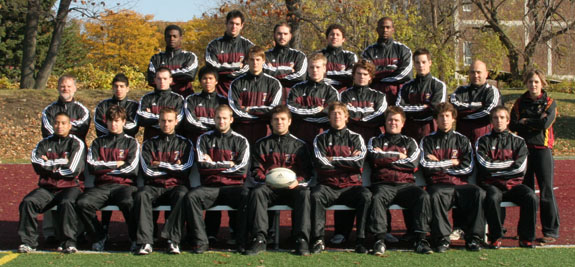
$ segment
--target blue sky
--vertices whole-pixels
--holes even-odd
[[[221,1],[215,0],[141,0],[131,0],[134,2],[131,9],[143,14],[150,14],[154,15],[154,20],[177,21],[187,21],[200,16],[205,12],[218,7]]]

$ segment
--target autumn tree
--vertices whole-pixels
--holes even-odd
[[[96,66],[109,71],[117,71],[122,66],[126,66],[137,67],[138,70],[145,71],[148,65],[150,57],[160,49],[161,45],[158,40],[161,38],[161,33],[157,31],[151,22],[154,16],[150,15],[142,15],[134,11],[128,10],[122,10],[118,12],[108,10],[97,19],[90,20],[84,24],[85,31],[82,35],[82,40],[88,47],[90,51],[87,56]]]
[[[470,0],[479,10],[486,22],[487,28],[493,31],[497,35],[500,42],[507,49],[507,56],[510,66],[512,78],[519,81],[523,72],[529,68],[533,67],[533,58],[538,46],[545,46],[547,42],[553,40],[562,35],[572,32],[575,28],[575,21],[573,17],[575,13],[575,6],[571,0],[558,0],[554,1],[542,0],[526,0],[522,1],[506,0]],[[509,7],[519,7],[524,8],[523,13],[522,20],[526,33],[526,39],[514,39],[508,27],[505,26],[506,17],[502,15],[509,11]]]

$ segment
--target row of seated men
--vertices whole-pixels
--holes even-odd
[[[250,247],[243,253],[256,254],[266,249],[267,206],[280,201],[295,208],[294,233],[296,237],[296,254],[320,253],[324,247],[325,208],[337,202],[356,208],[357,226],[356,253],[366,253],[366,232],[375,235],[374,254],[385,253],[386,208],[394,202],[405,207],[413,214],[415,231],[419,235],[414,249],[421,254],[433,252],[426,240],[428,231],[438,253],[449,248],[448,235],[452,231],[446,214],[453,204],[465,213],[466,248],[473,251],[481,249],[480,239],[484,233],[484,209],[489,220],[492,245],[497,246],[502,233],[499,209],[503,191],[507,198],[521,205],[521,218],[519,226],[520,245],[530,247],[534,238],[537,198],[530,188],[521,184],[527,154],[525,142],[508,131],[509,113],[504,107],[497,107],[491,113],[494,131],[480,139],[476,145],[481,181],[489,196],[479,187],[466,182],[473,168],[473,151],[467,138],[452,129],[458,111],[449,103],[438,104],[435,116],[439,130],[425,137],[418,146],[414,139],[400,134],[406,117],[401,108],[391,107],[386,111],[385,134],[370,138],[367,147],[361,135],[346,128],[349,114],[345,104],[334,102],[328,106],[330,128],[316,137],[313,143],[314,157],[310,155],[306,143],[290,134],[291,114],[286,106],[276,106],[271,113],[273,134],[257,141],[251,150],[246,138],[232,130],[233,112],[227,105],[220,105],[215,112],[216,129],[199,136],[196,150],[201,186],[188,191],[185,182],[189,168],[194,164],[193,146],[189,140],[176,134],[177,112],[169,107],[160,111],[160,135],[144,142],[141,152],[135,139],[123,133],[127,113],[121,108],[113,105],[107,112],[109,133],[95,140],[87,155],[90,171],[96,175],[96,187],[81,195],[77,179],[83,166],[85,151],[83,141],[69,133],[72,126],[67,113],[57,113],[54,124],[55,134],[41,141],[33,152],[32,161],[40,177],[40,187],[25,197],[20,207],[21,219],[19,230],[23,243],[18,250],[25,252],[32,250],[37,238],[35,216],[48,206],[58,205],[58,228],[64,252],[75,252],[76,216],[81,219],[95,244],[103,246],[105,236],[94,215],[99,208],[113,201],[124,213],[129,226],[130,236],[141,247],[136,253],[145,255],[152,252],[153,237],[152,203],[159,198],[165,198],[173,208],[162,234],[169,241],[169,251],[178,255],[181,238],[187,222],[193,240],[195,253],[202,253],[209,247],[202,216],[203,210],[217,204],[230,205],[239,211],[236,233],[240,246],[250,237]],[[276,167],[288,167],[297,173],[299,181],[288,189],[273,189],[265,185],[265,173]],[[497,147],[503,151],[512,151],[518,155],[509,155],[510,164],[489,157],[502,138],[506,138],[505,147]],[[427,179],[427,192],[415,185],[413,176],[419,161]],[[361,171],[366,157],[372,169],[371,188],[361,186]],[[138,159],[147,184],[131,198],[136,189],[131,185],[138,169]],[[251,151],[251,174],[256,184],[249,190],[244,185]],[[317,185],[309,189],[306,183],[309,179],[312,161],[317,173]],[[248,229],[246,221],[254,221]]]

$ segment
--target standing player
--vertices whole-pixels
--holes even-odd
[[[227,103],[227,99],[216,92],[216,87],[218,83],[218,74],[216,69],[208,66],[204,66],[199,71],[199,78],[202,89],[202,92],[193,94],[187,97],[184,105],[185,117],[185,130],[186,136],[195,142],[200,135],[215,128],[215,122],[214,120],[215,110],[219,105]]]
[[[368,188],[362,186],[361,175],[363,163],[367,150],[363,139],[360,135],[349,130],[346,126],[349,115],[346,105],[340,102],[335,102],[330,104],[328,108],[331,128],[316,137],[313,144],[315,155],[315,167],[318,175],[317,180],[318,184],[311,190],[311,215],[312,229],[311,236],[312,244],[311,253],[319,253],[325,249],[324,239],[326,208],[334,204],[343,204],[355,208],[357,222],[356,227],[356,243],[355,252],[360,253],[368,253],[365,244],[365,226],[371,201],[371,194]]]
[[[215,123],[215,129],[202,134],[197,140],[197,162],[200,175],[201,186],[193,189],[185,196],[182,204],[174,213],[183,215],[191,231],[190,233],[194,247],[192,252],[200,255],[209,249],[209,243],[205,224],[202,219],[203,211],[217,205],[228,205],[239,211],[237,222],[233,227],[241,250],[244,244],[245,226],[245,203],[247,199],[248,189],[242,185],[247,175],[250,151],[249,144],[246,138],[233,131],[231,125],[234,119],[233,112],[229,106],[221,105],[216,108],[214,117]],[[182,237],[183,225],[175,225],[167,224],[161,235],[177,243]]]
[[[356,54],[350,51],[344,50],[342,47],[345,41],[346,32],[344,27],[338,24],[331,24],[326,31],[327,47],[320,51],[327,59],[327,75],[324,81],[335,88],[340,92],[352,85],[352,80],[351,69],[358,60]]]
[[[258,185],[250,191],[248,206],[249,215],[248,220],[254,222],[251,230],[254,240],[250,249],[246,251],[246,255],[254,255],[266,250],[268,222],[267,206],[278,204],[286,204],[293,208],[293,231],[296,241],[296,255],[309,255],[309,249],[308,245],[310,230],[309,212],[310,212],[308,181],[312,174],[311,156],[305,142],[290,134],[289,129],[292,120],[290,110],[284,105],[273,107],[271,118],[272,134],[257,141],[254,147],[252,157],[252,175]],[[287,168],[293,170],[297,176],[296,182],[286,189],[273,189],[265,184],[266,174],[277,167]]]
[[[243,28],[245,20],[242,12],[238,10],[231,10],[226,16],[226,30],[224,36],[212,40],[207,46],[205,55],[206,65],[216,68],[218,70],[219,78],[217,88],[217,92],[227,98],[231,82],[235,79],[248,71],[246,64],[247,56],[250,49],[254,44],[249,40],[240,35]]]
[[[268,122],[272,108],[280,104],[282,97],[282,86],[278,80],[267,74],[263,73],[263,66],[265,63],[265,53],[262,47],[257,46],[250,48],[248,58],[249,72],[237,78],[231,83],[228,96],[229,105],[233,110],[238,120],[234,123],[234,130],[247,138],[252,145],[259,139],[267,135],[268,131]]]
[[[414,220],[414,231],[417,236],[414,249],[417,253],[428,254],[433,252],[425,238],[430,229],[428,224],[431,217],[431,209],[429,195],[420,187],[415,184],[414,174],[417,169],[420,151],[416,142],[413,138],[400,134],[406,119],[405,113],[398,107],[389,107],[385,113],[385,133],[370,139],[368,145],[368,161],[372,170],[371,176],[372,204],[370,215],[370,223],[368,227],[375,236],[377,241],[374,246],[374,254],[379,255],[384,254],[386,246],[384,242],[388,224],[387,217],[387,212],[390,205],[395,203],[406,209]]]
[[[457,128],[459,132],[467,137],[472,143],[476,142],[478,138],[490,132],[491,128],[489,115],[491,110],[495,107],[501,105],[501,99],[499,90],[495,87],[487,83],[488,72],[484,62],[477,60],[471,66],[469,72],[470,85],[458,87],[450,97],[450,102],[457,109],[459,116],[457,123]]]
[[[524,138],[529,150],[528,163],[527,171],[525,176],[524,183],[532,189],[535,189],[535,178],[541,192],[540,199],[540,217],[543,235],[541,243],[554,243],[559,236],[559,215],[557,203],[553,190],[554,178],[554,162],[552,152],[554,141],[554,134],[553,127],[557,114],[557,104],[548,94],[543,88],[547,85],[544,73],[539,70],[532,70],[527,72],[524,78],[524,83],[528,91],[521,96],[515,101],[511,114],[511,122],[510,129],[516,131],[518,135]]]
[[[127,95],[130,90],[129,85],[129,80],[124,74],[120,73],[115,76],[112,81],[113,97],[99,102],[94,111],[94,120],[96,131],[98,137],[108,134],[109,132],[107,125],[106,113],[111,106],[120,106],[125,110],[126,116],[126,120],[123,131],[126,134],[135,137],[139,129],[137,119],[138,102],[128,99]]]
[[[124,128],[126,123],[127,113],[125,109],[113,104],[106,113],[107,134],[99,137],[92,142],[87,158],[89,172],[95,176],[95,187],[87,189],[85,193],[80,196],[77,201],[78,216],[81,220],[88,234],[89,240],[93,242],[92,249],[96,251],[103,251],[106,240],[106,231],[96,218],[96,211],[107,205],[117,205],[120,209],[128,226],[130,239],[135,242],[134,228],[130,214],[133,204],[132,194],[136,191],[135,182],[139,168],[140,147],[136,139],[124,133]]]
[[[490,115],[493,131],[479,138],[476,144],[476,153],[479,170],[478,177],[482,187],[486,190],[486,196],[484,204],[485,217],[489,227],[489,235],[490,247],[496,249],[500,248],[503,235],[503,224],[500,205],[501,201],[512,201],[520,206],[520,215],[518,227],[519,246],[533,248],[534,244],[537,208],[538,199],[534,191],[526,185],[522,184],[527,165],[528,150],[524,139],[512,133],[508,129],[510,114],[504,106],[494,107]]]
[[[391,106],[395,104],[399,90],[403,84],[411,80],[412,74],[412,52],[407,46],[393,39],[395,31],[393,21],[390,17],[383,17],[378,21],[376,30],[379,36],[377,42],[364,50],[362,57],[372,61],[376,67],[376,71],[372,87],[377,90],[386,94],[387,103]]]
[[[192,143],[187,139],[175,133],[178,111],[170,108],[162,108],[159,113],[159,122],[161,134],[143,142],[140,160],[144,177],[145,186],[140,189],[134,196],[134,204],[132,212],[133,220],[137,224],[136,241],[140,248],[136,253],[140,255],[146,255],[152,252],[154,224],[152,206],[168,202],[172,209],[178,206],[188,191],[189,179],[188,181],[189,171],[194,161],[193,153],[194,149]],[[165,223],[184,224],[184,219],[180,213],[172,212]],[[169,247],[169,253],[180,254],[179,243],[170,242]]]
[[[168,108],[175,110],[177,112],[176,123],[178,124],[182,119],[184,115],[184,99],[182,96],[171,91],[170,86],[172,82],[172,76],[170,69],[162,67],[157,70],[155,79],[156,87],[155,91],[142,96],[140,101],[138,111],[137,110],[139,124],[144,127],[144,140],[147,140],[161,133],[159,122],[159,114],[161,109]]]
[[[414,67],[417,73],[416,78],[404,84],[398,94],[398,98],[395,105],[401,107],[404,111],[406,115],[405,126],[402,133],[419,141],[424,137],[428,135],[432,132],[436,131],[436,126],[433,119],[433,107],[438,104],[446,101],[446,84],[430,74],[430,69],[432,64],[431,55],[426,48],[415,50],[413,57]]]
[[[83,171],[85,160],[85,147],[84,142],[74,135],[70,133],[72,126],[69,115],[63,111],[54,115],[50,125],[53,133],[39,142],[32,152],[31,160],[35,171],[39,176],[39,187],[28,194],[22,201],[19,207],[20,216],[18,230],[22,242],[17,251],[23,253],[35,251],[38,235],[37,231],[38,225],[36,218],[38,214],[57,206],[57,210],[55,213],[57,233],[57,237],[61,244],[59,248],[65,253],[77,253],[76,245],[77,229],[76,200],[81,193],[80,184],[78,177]]]
[[[290,132],[311,146],[315,137],[324,129],[328,127],[328,121],[327,106],[331,103],[339,100],[339,95],[336,89],[332,86],[325,83],[324,79],[326,72],[327,59],[322,53],[315,53],[310,56],[307,74],[308,74],[308,80],[297,84],[291,89],[287,99],[287,106],[293,114],[293,121]]]
[[[423,169],[427,184],[427,188],[431,201],[432,210],[431,235],[435,243],[435,250],[440,253],[447,251],[450,245],[449,236],[451,232],[451,226],[448,220],[448,212],[453,206],[461,210],[465,220],[461,223],[465,233],[466,249],[470,251],[481,251],[481,240],[485,233],[485,225],[482,206],[485,195],[484,191],[475,185],[469,184],[467,180],[473,169],[473,152],[468,138],[453,130],[453,124],[457,118],[457,110],[449,103],[439,103],[434,114],[439,130],[423,138],[420,145],[422,152],[420,163]]]
[[[157,70],[162,67],[170,69],[173,79],[173,83],[171,87],[173,91],[185,97],[192,93],[193,93],[192,83],[196,74],[198,63],[197,57],[194,53],[182,49],[182,29],[176,25],[169,25],[165,28],[164,35],[164,39],[166,43],[166,52],[161,52],[152,56],[147,73],[147,79],[150,86],[157,88],[155,79]]]
[[[70,133],[84,141],[88,132],[90,123],[90,111],[83,105],[81,103],[74,100],[74,96],[77,90],[75,78],[67,75],[62,75],[58,81],[58,87],[59,97],[57,101],[47,106],[42,112],[42,135],[44,138],[49,136],[55,134],[54,128],[53,126],[56,114],[63,112],[69,115],[71,126]]]
[[[307,59],[304,53],[298,50],[290,48],[289,44],[292,38],[291,27],[288,23],[283,22],[274,26],[274,35],[275,47],[265,52],[266,58],[266,63],[264,66],[264,72],[279,80],[283,88],[282,95],[287,96],[292,86],[299,82],[304,80],[307,67]]]

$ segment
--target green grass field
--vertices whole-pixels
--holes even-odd
[[[0,266],[5,257],[10,257],[18,256],[5,264],[5,266],[100,266],[104,265],[125,266],[217,266],[221,265],[232,266],[367,266],[420,266],[424,265],[443,266],[569,266],[575,257],[575,248],[539,248],[537,249],[514,249],[486,250],[476,253],[453,249],[443,254],[421,255],[412,252],[390,251],[382,257],[370,255],[361,255],[351,252],[325,252],[321,254],[303,257],[289,254],[285,252],[267,252],[257,256],[243,256],[236,253],[220,252],[211,252],[201,255],[186,253],[179,255],[170,255],[160,252],[155,252],[148,256],[136,256],[124,253],[82,254],[67,255],[56,253],[44,253],[22,254],[4,253],[0,254]]]

